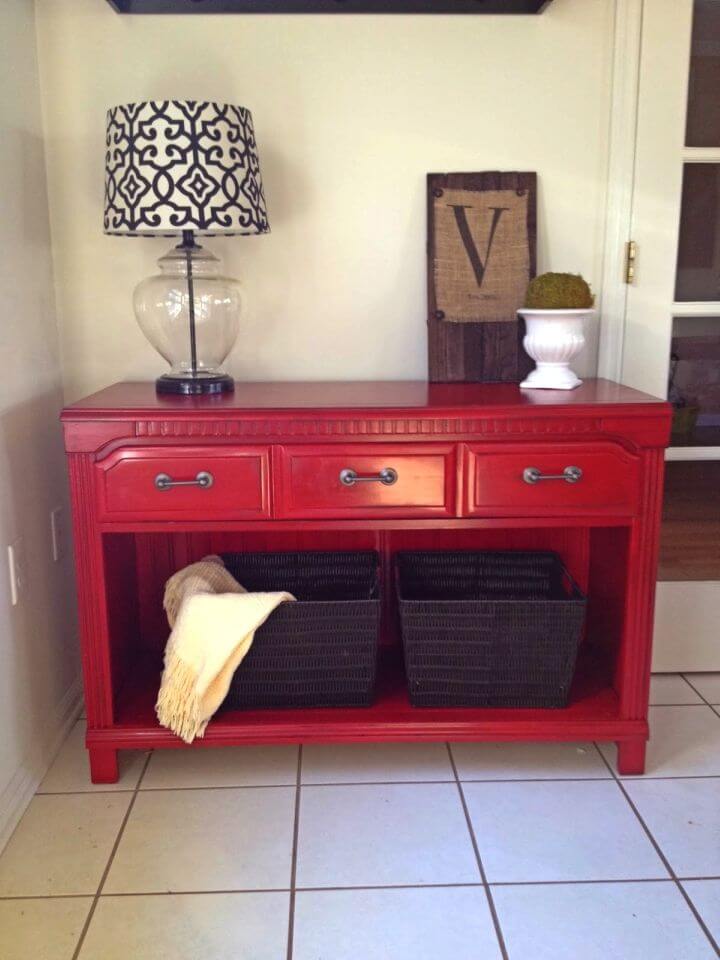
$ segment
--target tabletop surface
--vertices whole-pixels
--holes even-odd
[[[411,411],[419,414],[446,411],[462,414],[478,412],[523,411],[530,413],[533,408],[564,408],[568,410],[598,406],[666,405],[665,401],[609,380],[591,379],[572,391],[520,390],[516,384],[500,383],[429,383],[421,381],[304,382],[300,381],[237,383],[234,392],[218,396],[192,397],[157,395],[153,382],[131,382],[117,383],[66,407],[63,413],[63,420],[124,417],[136,415],[177,417],[207,415],[224,417],[261,411],[334,410],[355,410]]]

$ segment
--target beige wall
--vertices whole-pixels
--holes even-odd
[[[0,8],[0,86],[3,92],[0,126],[0,296],[3,312],[0,328],[0,555],[0,823],[0,847],[44,773],[67,723],[77,711],[80,696],[70,546],[59,564],[52,560],[49,515],[55,505],[67,508],[64,459],[58,419],[62,393],[53,286],[34,21],[32,0],[4,0]],[[7,545],[22,537],[26,561],[27,593],[17,606],[10,606]]]
[[[4,307],[0,388],[0,799],[0,841],[40,777],[78,697],[73,593],[69,554],[57,565],[50,556],[49,511],[66,500],[65,475],[57,418],[63,386],[71,398],[121,378],[153,377],[162,365],[136,327],[129,302],[133,285],[150,271],[167,242],[105,238],[101,232],[104,113],[110,104],[151,97],[205,97],[247,104],[254,112],[273,230],[270,237],[219,241],[212,244],[247,285],[248,311],[230,367],[238,378],[422,378],[426,372],[424,175],[428,171],[503,169],[537,170],[539,177],[539,267],[582,271],[596,285],[601,274],[613,0],[556,0],[542,17],[120,17],[99,0],[6,0],[0,6],[0,68],[4,93],[0,135],[0,293]],[[17,608],[8,604],[6,546],[21,535],[28,559],[28,596]],[[36,56],[34,6],[37,12],[40,70]],[[55,289],[47,209],[46,158]],[[583,369],[593,369],[593,349],[588,350]]]
[[[583,272],[596,286],[600,278],[613,0],[557,0],[539,17],[343,16],[119,17],[101,0],[37,0],[52,223],[66,391],[71,398],[121,378],[151,378],[164,367],[134,324],[131,288],[151,271],[168,241],[107,238],[101,232],[105,109],[114,103],[158,97],[199,97],[238,102],[253,110],[273,232],[270,236],[210,242],[245,284],[249,307],[230,366],[236,376],[247,379],[418,378],[426,375],[424,174],[429,171],[504,169],[536,170],[539,175],[539,267]],[[589,349],[583,369],[593,369],[594,353]]]

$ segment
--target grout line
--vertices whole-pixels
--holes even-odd
[[[614,884],[661,883],[673,883],[672,877],[658,878],[636,877],[634,878],[618,878],[570,880],[497,881],[488,883],[488,887],[539,886],[558,886]],[[477,888],[485,888],[483,882],[459,882],[452,883],[403,884],[346,886],[340,887],[297,887],[298,892],[318,892],[352,890],[436,889]],[[720,877],[689,877],[680,879],[684,881],[697,880],[716,880]]]
[[[223,790],[284,789],[296,787],[296,782],[286,783],[219,785],[144,788],[139,791],[143,794],[196,791]],[[461,783],[536,783],[553,782],[558,783],[581,782],[608,782],[616,778],[609,776],[567,777],[484,778],[476,778],[465,777],[459,778]],[[448,780],[384,780],[338,781],[319,783],[302,783],[303,788],[343,787],[348,786],[417,785],[454,784],[456,779]],[[83,790],[39,792],[34,796],[109,796],[135,793],[134,789],[120,790]],[[626,780],[640,779],[647,780],[687,780],[720,779],[720,773],[700,775],[675,775],[653,776],[649,774],[622,777]]]
[[[152,793],[181,792],[204,790],[220,790],[286,789],[296,787],[296,781],[286,783],[258,784],[230,784],[208,785],[177,787],[156,787],[144,788],[140,792],[144,794]]]
[[[452,767],[461,803],[479,871],[492,919],[499,947],[503,960],[509,960],[509,957],[502,932],[497,911],[482,860],[461,782],[459,778],[457,768],[449,741],[446,746],[450,763]]]
[[[100,895],[100,899],[107,900],[118,898],[180,896],[246,895],[251,894],[271,894],[290,893],[289,888],[241,888],[217,889],[211,889],[191,890],[179,889],[144,891],[116,892]]]
[[[702,881],[709,881],[720,880],[720,874],[715,876],[678,876],[677,878],[679,882]]]
[[[314,787],[363,786],[398,785],[433,785],[442,783],[447,784],[454,784],[454,778],[450,777],[446,779],[444,778],[421,780],[376,780],[342,781],[303,782],[302,786],[305,788]]]
[[[35,900],[53,900],[76,899],[92,899],[94,895],[90,892],[85,894],[65,894],[43,895],[22,895],[0,896],[0,902],[12,901]]]
[[[297,787],[296,781],[285,783],[251,784],[229,784],[163,787],[145,787],[140,792],[144,794],[155,793],[219,790],[285,789]],[[388,781],[345,781],[303,784],[304,787],[365,786],[370,785],[388,785],[397,784],[430,785],[437,783],[455,783],[454,779],[441,780],[403,781],[394,780]],[[131,793],[136,792],[132,789],[120,790],[93,790],[55,791],[35,794],[43,796],[66,796],[79,795],[84,796]]]
[[[35,796],[84,796],[86,797],[99,795],[102,796],[108,796],[128,794],[132,794],[136,791],[132,788],[112,790],[107,789],[89,790],[47,791],[37,791]]]
[[[643,781],[700,780],[720,780],[720,773],[716,774],[698,775],[671,775],[655,776],[648,774],[636,774],[618,775],[617,778],[602,778],[603,781],[618,779],[624,782]],[[565,782],[557,780],[552,782]]]
[[[682,893],[692,912],[698,920],[701,927],[710,941],[711,945],[715,946],[716,955],[720,958],[720,946],[714,938],[709,932],[689,893],[685,888],[684,884],[693,880],[704,880],[708,879],[712,880],[716,878],[679,878],[678,886]]]
[[[81,951],[105,884],[121,840],[138,796],[140,786],[147,770],[152,756],[152,751],[148,751],[145,761],[111,851],[88,914],[82,929],[74,952],[70,960],[78,960]]]
[[[218,789],[216,790],[243,789],[292,788],[297,786],[297,780],[281,784],[252,784],[191,786],[185,787],[167,787],[145,788],[140,792],[144,793]],[[302,783],[301,787],[351,786],[386,785],[390,784],[405,783],[420,785],[431,785],[437,783],[454,783],[453,778],[448,780],[388,781],[344,781],[317,783]]]
[[[685,673],[678,674],[697,696],[701,699],[704,704],[708,706],[712,706],[708,701],[704,695],[698,690]]]
[[[686,780],[720,780],[720,774],[696,775],[660,776],[656,776],[637,774],[632,775],[624,775],[618,778],[624,782],[643,781],[663,781]]]
[[[681,673],[680,675],[696,694],[700,697],[704,704],[710,708],[716,715],[720,716],[720,713],[718,709],[718,705],[710,703],[710,701],[693,685],[692,681],[688,679],[686,675]]]
[[[236,895],[290,893],[292,889],[288,888],[244,888],[189,890],[115,892],[107,894],[100,894],[99,899],[105,900],[121,898],[143,897]],[[472,882],[409,884],[352,885],[320,887],[314,886],[295,886],[295,892],[312,893],[377,890],[434,889],[484,889],[483,881]],[[488,887],[527,887],[654,883],[661,884],[675,882],[672,877],[658,878],[639,877],[629,878],[617,878],[570,880],[497,881],[488,883]],[[94,894],[58,894],[53,895],[13,896],[0,897],[0,902],[34,900],[92,899]],[[719,876],[684,876],[676,878],[680,883],[700,881],[720,881]]]
[[[294,941],[294,931],[296,888],[300,806],[302,783],[302,765],[303,745],[300,744],[298,750],[296,785],[296,791],[293,832],[289,905],[287,949],[287,960],[292,960]]]
[[[416,785],[455,784],[458,780],[462,783],[503,783],[570,782],[605,781],[612,780],[612,776],[562,777],[535,777],[513,778],[509,777],[497,778],[481,778],[463,777],[459,777],[446,780],[425,780],[421,781],[403,780],[393,780],[381,781],[377,780],[355,781],[345,781],[322,783],[303,783],[304,788],[312,787],[341,786]],[[720,780],[720,773],[715,776]]]
[[[666,707],[670,706],[675,707],[695,707],[702,706],[702,703],[698,702],[690,703],[685,702],[683,703],[655,703],[651,702],[647,705],[650,707]]]
[[[492,783],[555,782],[562,782],[596,780],[612,780],[610,776],[595,777],[554,778],[548,777],[510,778],[491,778],[485,779],[463,778],[458,777],[445,780],[424,780],[420,781],[404,780],[389,780],[345,781],[321,783],[304,783],[303,788],[314,787],[361,786],[398,785],[402,786],[413,785],[455,784],[458,779],[463,783]]]
[[[623,783],[596,743],[595,747],[613,776],[619,788],[660,859],[711,945],[720,957],[720,948],[703,919],[679,880],[669,860],[665,855],[660,845],[655,838]]]
[[[490,887],[520,887],[543,886],[573,886],[577,885],[628,884],[653,883],[658,884],[675,884],[674,879],[669,876],[660,878],[652,877],[593,879],[570,880],[534,881],[500,881],[491,883]],[[712,877],[704,878],[686,878],[691,879],[713,880],[717,878]]]
[[[662,674],[652,674],[652,676],[679,676],[691,689],[698,696],[703,697],[695,688],[692,683],[683,672],[676,672],[678,673]],[[675,704],[657,704],[660,705],[677,705]],[[652,702],[648,705],[653,706]]]
[[[483,783],[487,784],[498,783],[535,783],[554,782],[558,783],[581,782],[598,782],[611,780],[612,778],[608,776],[592,777],[539,777],[517,778],[478,778],[458,777],[461,783]]]
[[[0,897],[0,903],[6,901],[39,900],[79,899],[92,899],[96,897],[103,900],[118,898],[141,897],[184,896],[239,894],[264,894],[285,893],[289,892],[289,888],[240,888],[234,889],[179,890],[140,890],[128,892],[115,892],[107,894],[83,894],[47,895]],[[705,879],[720,879],[720,878],[701,878]]]
[[[338,886],[318,886],[296,887],[297,891],[305,893],[309,892],[314,893],[350,891],[383,890],[428,889],[454,889],[459,888],[484,889],[484,884],[480,881],[476,882],[438,883],[414,884],[380,884],[374,885],[370,884]]]

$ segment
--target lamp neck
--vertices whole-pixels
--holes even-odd
[[[188,251],[197,250],[201,249],[200,245],[196,244],[193,230],[184,230],[182,233],[182,241],[177,248]]]
[[[189,328],[192,376],[197,377],[197,349],[195,319],[194,290],[194,285],[192,263],[192,252],[200,248],[195,244],[194,234],[193,230],[184,230],[182,236],[182,242],[177,248],[183,250],[186,257],[189,315]]]

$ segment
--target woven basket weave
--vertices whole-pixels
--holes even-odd
[[[566,706],[585,615],[586,600],[555,554],[535,552],[403,552],[396,555],[396,578],[407,679],[411,704],[421,706],[559,707]]]
[[[287,590],[297,598],[297,602],[281,604],[257,632],[250,651],[236,672],[222,709],[370,705],[374,696],[380,607],[378,581],[378,555],[371,551],[358,552],[246,553],[225,553],[222,558],[231,574],[249,591]]]

